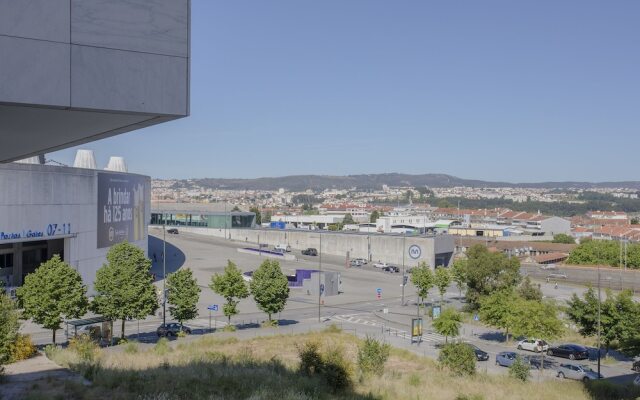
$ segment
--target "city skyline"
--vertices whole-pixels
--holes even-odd
[[[639,4],[627,2],[601,7],[599,2],[538,2],[529,5],[494,1],[493,7],[471,3],[426,5],[418,2],[391,5],[383,2],[325,2],[321,4],[282,2],[272,4],[207,2],[195,0],[192,5],[192,67],[191,117],[82,146],[94,150],[101,167],[111,155],[125,156],[131,171],[159,178],[256,178],[305,174],[348,175],[397,171],[411,174],[443,173],[470,179],[515,182],[568,181],[613,181],[636,180],[635,150],[640,144],[637,109],[640,99],[639,55],[635,50]],[[49,158],[71,165],[75,148],[49,154]]]

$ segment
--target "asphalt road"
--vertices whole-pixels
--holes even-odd
[[[346,260],[341,257],[323,255],[321,269],[341,272],[343,294],[325,297],[324,303],[318,308],[318,297],[308,295],[299,289],[292,289],[286,308],[278,317],[283,328],[293,332],[303,332],[310,329],[317,329],[319,319],[323,325],[334,323],[359,335],[375,335],[385,339],[395,346],[406,348],[416,353],[431,357],[437,357],[439,346],[444,339],[432,331],[429,319],[425,318],[425,333],[420,344],[412,344],[409,335],[411,320],[416,312],[416,290],[410,282],[402,293],[402,273],[386,273],[375,268],[370,264],[360,268],[346,268]],[[239,253],[237,248],[246,247],[247,243],[229,241],[224,239],[192,234],[181,233],[177,235],[167,234],[166,272],[170,273],[180,268],[191,268],[202,290],[198,307],[200,317],[189,324],[197,335],[209,332],[209,322],[212,328],[223,326],[227,322],[221,311],[210,315],[207,306],[217,304],[221,310],[224,300],[208,287],[214,273],[222,273],[229,259],[243,271],[255,270],[264,259],[258,255]],[[495,366],[495,355],[502,351],[514,351],[513,345],[507,346],[503,343],[501,334],[493,329],[484,327],[479,324],[463,324],[461,335],[463,340],[473,343],[490,354],[490,361],[477,363],[479,369],[497,373],[506,373],[507,368]],[[238,332],[259,332],[259,323],[266,319],[266,315],[258,309],[250,298],[241,301],[239,305],[240,314],[232,318],[232,323],[247,329]],[[163,281],[162,230],[151,228],[149,234],[149,254],[153,261],[152,272],[156,274],[157,280],[156,284],[160,291]],[[162,321],[160,314],[142,321],[129,321],[126,326],[126,334],[136,336],[143,341],[156,341],[155,330]],[[583,293],[584,287],[561,282],[556,289],[553,281],[540,280],[541,289],[546,297],[562,302],[570,298],[573,293]],[[294,261],[280,260],[284,273],[293,274],[297,268],[320,269],[320,257],[304,256],[298,253]],[[631,370],[631,362],[620,362],[610,365],[602,365],[603,376],[626,381],[635,377]],[[37,344],[45,344],[51,342],[51,333],[31,324],[26,324],[23,331],[30,333]],[[555,379],[554,364],[563,360],[548,356],[544,375],[532,374],[541,379]],[[445,295],[445,303],[458,307],[461,305],[458,289],[452,285]],[[428,302],[439,302],[439,296],[432,290]],[[115,334],[119,336],[119,324],[114,325]],[[381,289],[381,298],[377,298],[377,289]],[[595,366],[593,360],[583,362]]]

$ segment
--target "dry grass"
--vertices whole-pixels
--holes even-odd
[[[99,367],[91,387],[65,386],[65,398],[91,399],[108,397],[114,399],[176,399],[181,398],[204,399],[217,398],[236,399],[322,399],[326,398],[363,399],[424,399],[453,400],[465,395],[469,398],[522,400],[536,398],[552,400],[557,399],[590,399],[580,382],[552,381],[523,383],[506,376],[479,374],[473,377],[453,378],[448,371],[440,369],[436,362],[404,350],[392,349],[383,377],[366,378],[357,373],[353,375],[354,383],[352,391],[336,395],[330,394],[322,382],[317,379],[304,377],[297,373],[299,363],[296,345],[311,340],[318,341],[324,350],[339,346],[343,348],[345,357],[355,364],[359,340],[352,335],[336,332],[320,332],[308,334],[272,336],[240,341],[234,338],[212,335],[187,343],[180,343],[169,353],[161,355],[151,349],[134,354],[123,352],[101,352],[98,357]],[[57,362],[73,368],[77,360],[69,350],[63,350],[53,357]],[[35,391],[32,395],[37,399],[39,394]]]

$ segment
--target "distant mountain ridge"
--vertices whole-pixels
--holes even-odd
[[[395,187],[402,186],[425,187],[451,187],[462,186],[479,188],[484,187],[505,187],[561,189],[627,188],[640,189],[640,181],[604,182],[556,182],[522,183],[496,182],[458,178],[454,176],[445,174],[420,174],[416,175],[396,173],[387,173],[383,174],[367,174],[340,176],[318,175],[296,175],[280,177],[268,177],[249,179],[225,179],[219,178],[185,179],[176,182],[175,187],[181,187],[200,186],[213,189],[244,190],[275,190],[282,188],[292,191],[335,189],[347,189],[355,187],[359,190],[379,190],[384,185]]]

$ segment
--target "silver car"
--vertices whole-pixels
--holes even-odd
[[[577,380],[584,381],[599,379],[603,378],[603,376],[592,370],[589,366],[585,365],[564,364],[560,364],[557,371],[557,377]]]

